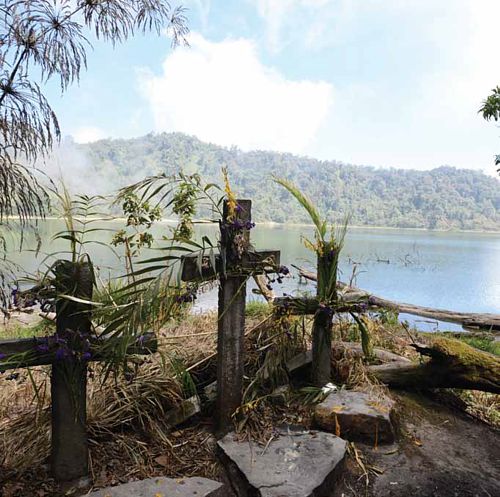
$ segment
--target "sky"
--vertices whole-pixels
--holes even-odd
[[[56,84],[49,84],[46,90],[60,121],[64,133],[83,143],[103,138],[130,138],[153,132],[183,132],[213,143],[249,150],[272,150],[349,163],[387,167],[425,169],[447,165],[494,172],[493,156],[500,151],[500,131],[494,123],[486,123],[478,114],[479,107],[494,86],[500,83],[500,64],[497,51],[497,25],[500,14],[499,0],[184,0],[190,27],[189,47],[172,48],[168,36],[138,36],[115,48],[96,41],[80,83],[61,96]]]

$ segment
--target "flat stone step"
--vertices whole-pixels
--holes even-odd
[[[330,394],[325,400],[316,406],[314,416],[315,425],[322,429],[336,434],[350,441],[358,441],[368,443],[392,443],[395,439],[392,417],[394,404],[389,397],[359,391],[341,390]]]
[[[106,488],[90,493],[88,497],[226,497],[225,487],[222,483],[199,477],[173,479],[164,477],[159,477],[136,481],[113,487]]]
[[[346,451],[346,442],[337,436],[323,432],[283,430],[264,447],[254,442],[240,441],[234,433],[230,433],[218,442],[220,457],[238,497],[304,497],[329,495],[342,469]]]

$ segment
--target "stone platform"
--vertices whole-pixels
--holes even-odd
[[[382,395],[356,391],[342,390],[330,394],[325,400],[316,406],[314,416],[315,425],[319,428],[336,434],[347,440],[369,443],[392,443],[395,439],[395,435],[392,420],[394,402],[389,398]]]
[[[330,495],[334,484],[342,469],[346,450],[346,442],[340,438],[328,433],[308,431],[295,431],[290,429],[281,431],[264,447],[254,442],[240,441],[235,434],[231,433],[218,442],[221,458],[234,491],[238,497],[321,497]]]

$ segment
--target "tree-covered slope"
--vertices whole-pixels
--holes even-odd
[[[260,151],[243,152],[235,148],[229,149],[202,142],[196,138],[177,133],[167,134],[150,134],[141,138],[124,140],[103,140],[80,147],[90,161],[94,170],[112,181],[118,187],[159,172],[173,173],[182,170],[188,173],[199,172],[206,181],[221,182],[221,167],[227,166],[233,186],[239,196],[250,198],[254,201],[255,220],[260,221],[291,222],[304,222],[308,219],[284,190],[273,183],[269,177],[273,174],[291,179],[318,204],[319,209],[334,221],[350,213],[352,224],[400,227],[471,229],[500,229],[500,181],[481,172],[444,167],[426,171],[387,169],[351,165],[333,161],[323,161],[286,154]]]

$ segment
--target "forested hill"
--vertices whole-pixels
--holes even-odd
[[[352,225],[454,229],[500,229],[500,180],[475,171],[443,167],[427,171],[383,169],[345,164],[335,161],[323,161],[286,154],[260,151],[243,152],[235,148],[229,149],[202,142],[196,138],[177,133],[167,134],[151,134],[137,139],[119,140],[104,140],[80,146],[98,177],[105,178],[118,187],[159,172],[175,173],[181,169],[187,173],[199,172],[205,181],[221,182],[221,166],[227,166],[233,187],[240,197],[252,198],[254,205],[254,216],[257,221],[292,222],[308,222],[304,213],[285,191],[270,180],[271,174],[289,178],[316,202],[320,210],[332,220],[338,220],[350,212]]]

